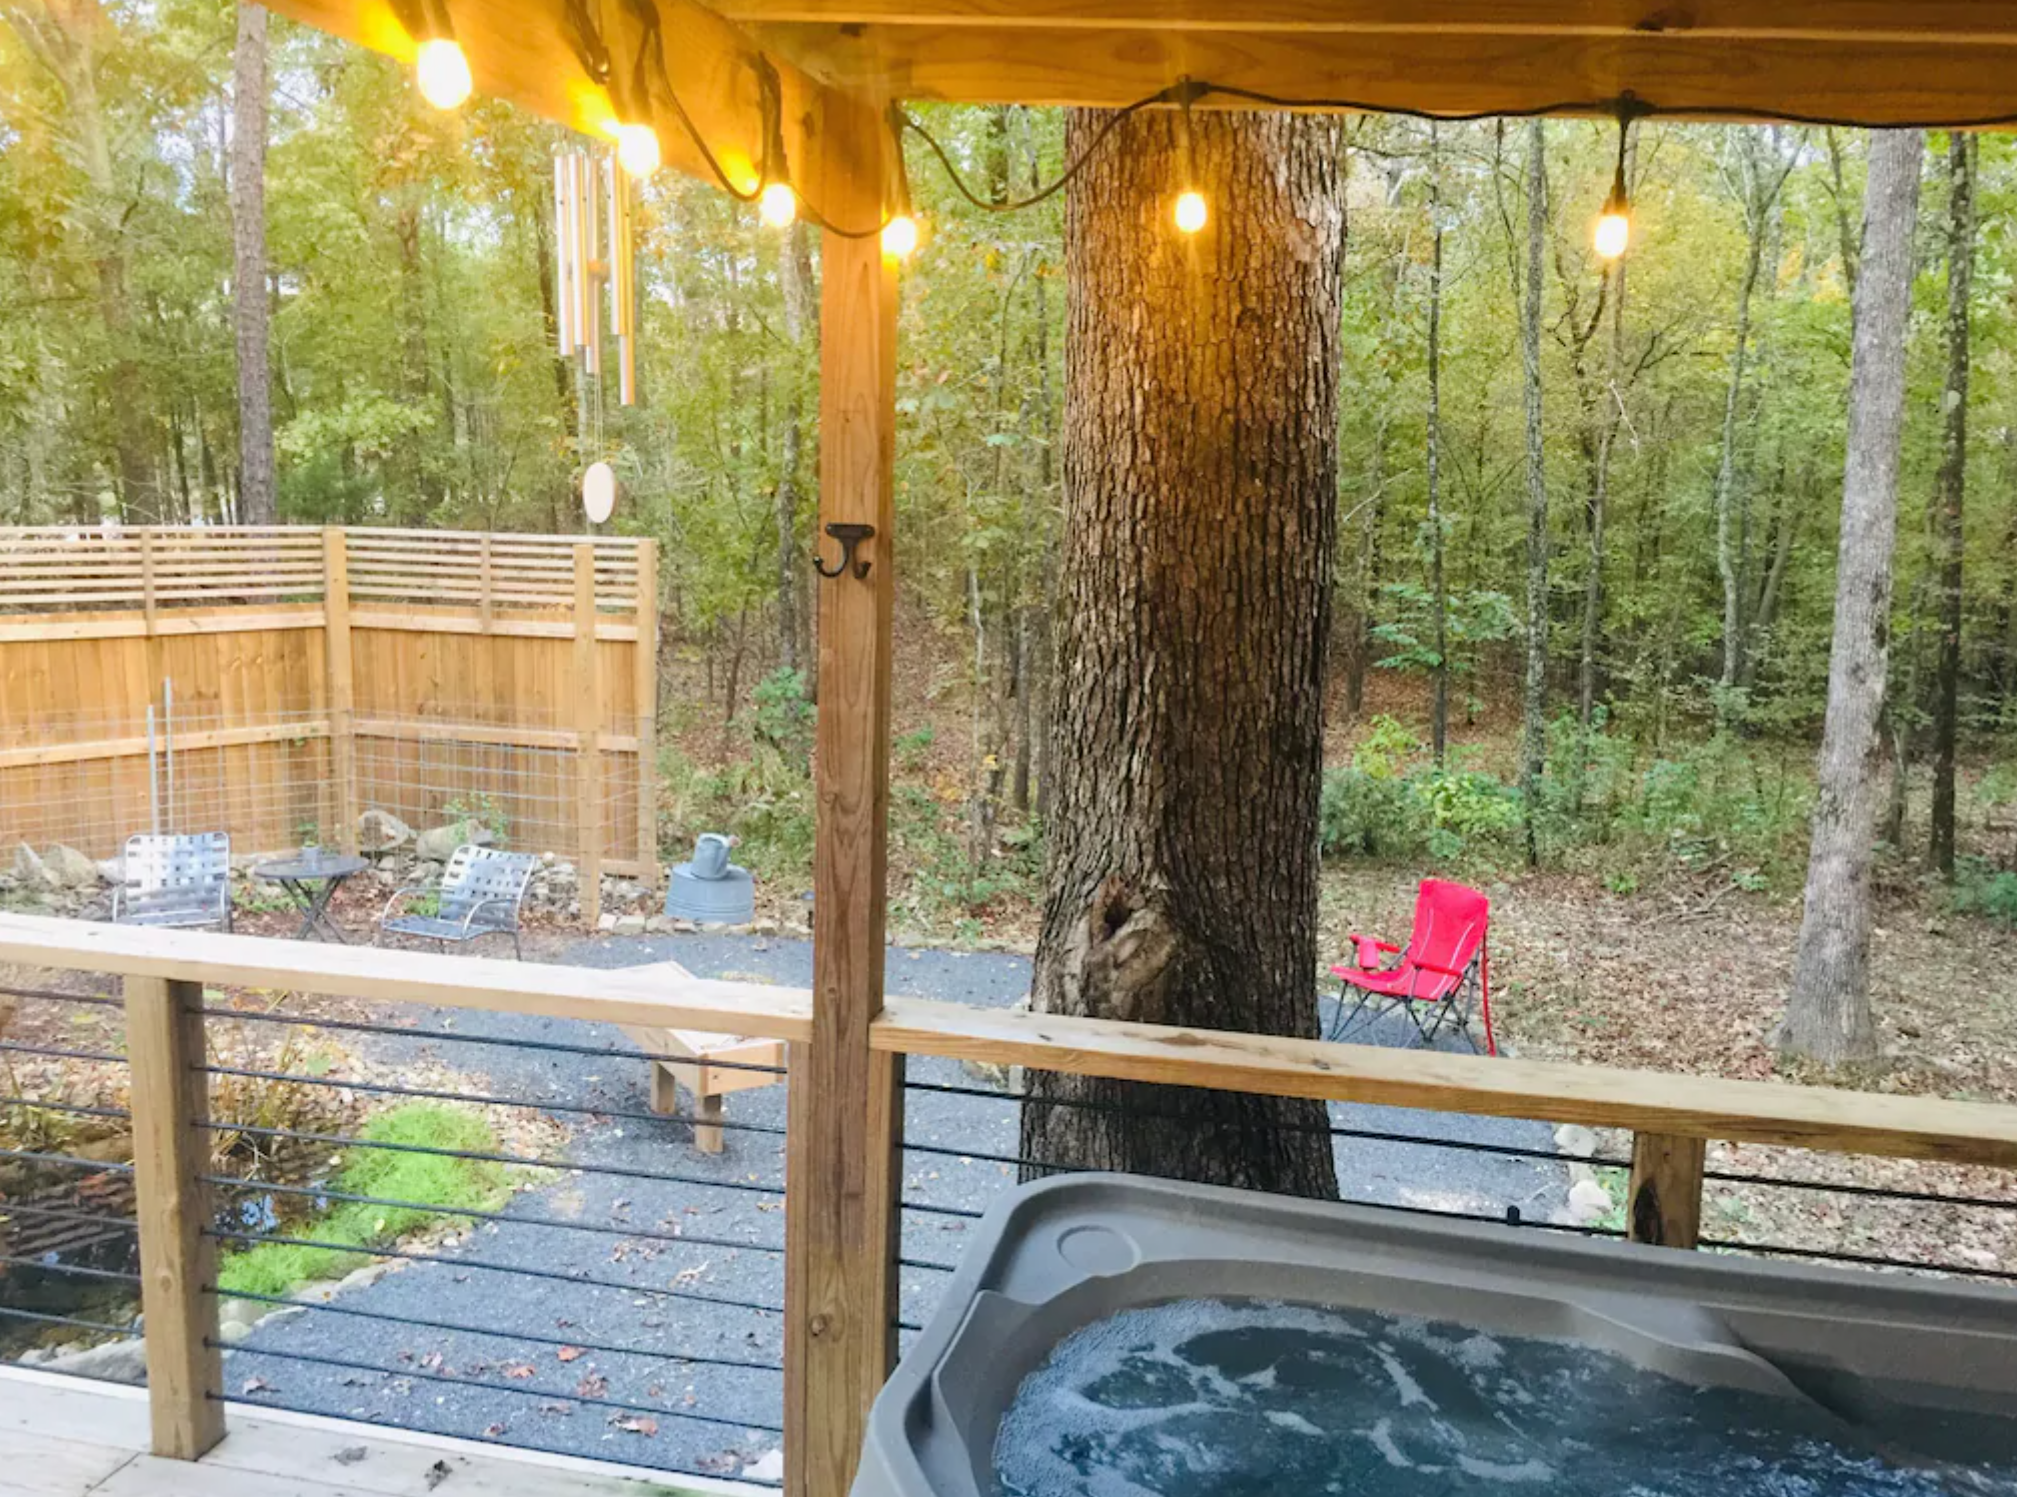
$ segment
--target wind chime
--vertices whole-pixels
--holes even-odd
[[[631,182],[613,158],[583,149],[568,149],[555,157],[555,202],[558,249],[558,346],[562,358],[579,358],[585,374],[600,380],[604,372],[604,331],[601,306],[602,292],[607,291],[610,330],[616,345],[615,360],[620,402],[625,408],[636,403],[635,331],[636,323],[633,207]]]

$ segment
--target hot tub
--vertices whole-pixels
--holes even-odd
[[[1786,1448],[1840,1445],[1850,1480],[1834,1486],[1715,1477],[1723,1492],[2017,1493],[2017,1295],[2002,1289],[1589,1241],[1551,1233],[1116,1176],[1078,1175],[1023,1187],[990,1211],[937,1312],[877,1399],[853,1497],[1076,1497],[1079,1492],[1318,1492],[1629,1491],[1616,1477],[1570,1481],[1552,1455],[1466,1454],[1447,1440],[1451,1418],[1413,1360],[1429,1345],[1484,1366],[1510,1354],[1521,1376],[1489,1374],[1510,1403],[1488,1411],[1489,1443],[1528,1420],[1567,1425],[1584,1472],[1606,1469],[1594,1430],[1631,1424],[1636,1439],[1668,1440],[1654,1391],[1678,1390],[1683,1417],[1768,1423]],[[1131,1477],[1003,1479],[994,1462],[1005,1419],[1014,1440],[1105,1415],[1101,1402],[1054,1386],[1052,1352],[1068,1341],[1096,1360],[1125,1347],[1152,1384],[1171,1364],[1168,1322],[1197,1308],[1203,1325],[1238,1325],[1307,1340],[1314,1328],[1393,1375],[1395,1419],[1360,1418],[1351,1438],[1380,1479],[1311,1480],[1339,1459],[1315,1456],[1263,1483],[1252,1472],[1199,1483],[1179,1425],[1159,1426],[1154,1388],[1128,1393],[1112,1420],[1150,1461]],[[1178,1415],[1208,1420],[1277,1376],[1251,1359],[1198,1373],[1206,1381],[1164,1397]],[[1317,1403],[1265,1412],[1267,1440],[1288,1461],[1333,1404],[1328,1394]],[[1705,1490],[1680,1470],[1657,1470],[1642,1492]],[[1561,1413],[1558,1394],[1582,1386],[1598,1403],[1589,1420]],[[1064,1473],[1088,1442],[1077,1435],[1038,1455]],[[1141,1474],[1165,1459],[1174,1475],[1166,1486]],[[1295,1363],[1302,1372],[1333,1357],[1321,1350]],[[1567,1371],[1553,1364],[1573,1355],[1589,1363]],[[1444,1451],[1431,1462],[1418,1435]],[[1069,1415],[1047,1425],[1049,1406]]]

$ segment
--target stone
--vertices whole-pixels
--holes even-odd
[[[253,1327],[243,1322],[234,1321],[221,1324],[218,1329],[217,1340],[226,1347],[239,1345],[252,1334]]]
[[[646,933],[648,923],[645,916],[634,914],[628,914],[617,917],[612,928],[614,933],[619,936],[640,936]]]
[[[1564,1124],[1557,1127],[1554,1132],[1555,1144],[1558,1151],[1564,1155],[1588,1157],[1597,1153],[1598,1141],[1594,1132],[1586,1127],[1574,1124]]]
[[[218,1321],[220,1327],[237,1324],[249,1327],[258,1323],[267,1308],[263,1303],[236,1298],[225,1298],[219,1302]]]
[[[377,808],[368,808],[360,814],[357,821],[359,851],[366,853],[386,853],[406,848],[414,841],[416,834],[413,828],[393,813]]]
[[[597,927],[600,932],[607,933],[614,933],[618,923],[618,917],[612,912],[604,912],[599,918]]]
[[[101,880],[107,884],[123,885],[125,881],[124,859],[121,855],[98,861],[97,866]]]
[[[42,1365],[54,1360],[59,1353],[57,1349],[48,1347],[31,1347],[17,1358],[17,1365],[30,1366]]]
[[[56,887],[55,881],[40,855],[30,846],[24,842],[17,845],[13,865],[14,877],[22,884],[31,889],[47,889]]]
[[[78,1352],[66,1352],[44,1363],[49,1370],[105,1380],[139,1385],[146,1381],[145,1342],[137,1338],[110,1342]]]
[[[761,935],[775,935],[779,933],[780,927],[779,922],[773,919],[765,918],[759,918],[752,923],[751,929],[754,934]]]
[[[697,934],[699,930],[698,925],[692,921],[681,919],[674,919],[671,926],[673,934],[683,934],[688,935]]]
[[[645,922],[646,933],[653,935],[666,935],[672,933],[674,922],[663,915],[654,915],[647,918]]]
[[[446,863],[459,847],[465,844],[488,846],[494,842],[494,836],[488,827],[470,820],[466,820],[433,828],[419,834],[414,845],[416,855],[420,860]]]
[[[781,1482],[784,1475],[784,1455],[781,1449],[772,1449],[744,1465],[739,1475],[742,1480],[754,1482]]]
[[[42,868],[48,869],[48,876],[68,890],[95,890],[101,879],[97,862],[66,843],[59,842],[42,854]]]
[[[1579,1225],[1591,1225],[1609,1213],[1614,1204],[1607,1189],[1593,1180],[1580,1181],[1571,1187],[1568,1198],[1568,1208],[1571,1218]]]

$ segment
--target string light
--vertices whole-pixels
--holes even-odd
[[[797,195],[788,181],[770,181],[763,186],[758,203],[759,216],[765,225],[778,229],[788,228],[795,220],[798,212]]]
[[[416,60],[416,79],[421,96],[432,106],[445,111],[455,109],[467,100],[473,90],[473,79],[467,59],[458,43],[449,37],[433,37],[420,42]]]
[[[1628,91],[1618,102],[1619,142],[1614,181],[1595,228],[1594,240],[1596,253],[1605,261],[1616,261],[1626,252],[1631,240],[1631,207],[1626,173],[1629,132],[1632,121],[1644,109]]]
[[[1188,190],[1179,195],[1174,206],[1174,219],[1177,229],[1186,234],[1196,234],[1205,228],[1209,220],[1209,212],[1206,200],[1202,194],[1195,190]]]
[[[899,260],[907,259],[918,247],[922,233],[917,220],[905,213],[898,213],[882,229],[881,242],[884,254]]]
[[[659,169],[662,159],[660,143],[654,129],[647,123],[627,123],[618,126],[616,152],[618,161],[624,172],[631,179],[641,181],[649,178]]]
[[[1179,81],[1176,89],[1181,109],[1179,147],[1182,178],[1186,183],[1194,182],[1194,140],[1192,114],[1192,100],[1200,96],[1198,86],[1193,79],[1186,77]],[[1209,209],[1204,195],[1193,186],[1187,186],[1179,195],[1174,204],[1173,217],[1177,230],[1186,235],[1195,235],[1205,228],[1209,220]]]

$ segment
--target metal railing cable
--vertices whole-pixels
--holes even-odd
[[[433,1215],[497,1224],[580,1232],[687,1246],[709,1247],[783,1255],[784,1246],[701,1234],[626,1225],[592,1223],[355,1193],[325,1186],[280,1184],[227,1175],[204,1175],[201,1179],[208,1185],[265,1194],[280,1194],[313,1200],[413,1210]]]
[[[783,1363],[723,1357],[717,1355],[608,1344],[591,1339],[557,1337],[546,1333],[468,1325],[423,1317],[361,1309],[354,1306],[240,1290],[223,1291],[213,1284],[204,1291],[212,1295],[312,1313],[329,1314],[398,1326],[514,1343],[521,1342],[598,1354],[631,1357],[683,1365],[709,1366],[746,1371],[782,1373]]]

